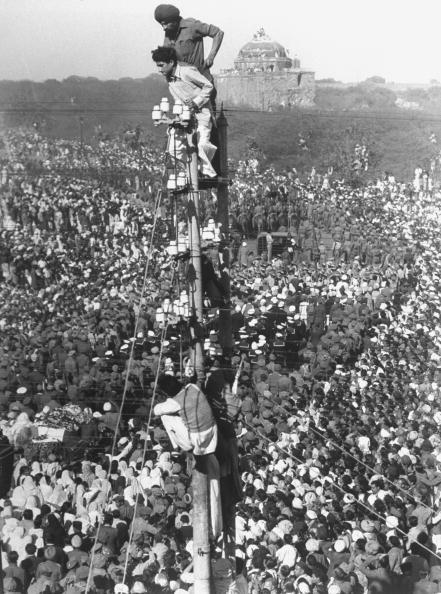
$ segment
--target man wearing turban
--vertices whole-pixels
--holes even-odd
[[[174,47],[178,60],[194,66],[213,83],[213,79],[209,70],[213,63],[222,43],[224,33],[217,27],[213,25],[204,23],[192,18],[182,18],[178,8],[169,4],[161,4],[156,7],[154,15],[156,21],[160,23],[164,30],[165,34],[163,47]],[[204,37],[211,37],[213,41],[211,49],[207,58],[204,58]],[[214,94],[212,97],[214,101]]]

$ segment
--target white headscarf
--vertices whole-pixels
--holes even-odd
[[[43,476],[40,481],[39,484],[39,489],[42,495],[43,501],[44,502],[48,501],[52,495],[53,491],[53,489],[51,485],[50,485],[46,476]]]

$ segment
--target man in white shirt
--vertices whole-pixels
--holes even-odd
[[[298,554],[297,550],[292,543],[292,538],[291,534],[284,534],[284,544],[281,548],[277,550],[276,554],[276,558],[279,564],[288,566],[289,568],[293,568],[296,563]]]
[[[216,177],[216,172],[210,163],[216,151],[216,147],[210,142],[210,135],[212,127],[212,116],[209,106],[213,85],[206,77],[202,75],[196,67],[182,62],[178,62],[175,49],[171,47],[159,47],[152,52],[152,57],[156,64],[160,73],[164,75],[168,83],[170,92],[175,100],[179,100],[191,109],[197,121],[197,134],[198,154],[201,166],[202,175],[208,177]],[[186,161],[185,144],[179,139],[179,135],[171,134],[169,150],[170,154],[180,161]]]

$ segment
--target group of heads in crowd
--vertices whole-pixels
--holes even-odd
[[[216,592],[285,593],[440,592],[441,571],[440,324],[439,193],[385,179],[355,189],[338,180],[266,170],[242,162],[231,187],[232,232],[240,238],[231,250],[233,370],[241,366],[238,390],[242,408],[235,424],[244,497],[236,509],[236,568],[213,542],[212,565]],[[160,397],[155,380],[164,372],[184,381],[184,362],[190,341],[187,322],[174,315],[165,323],[156,316],[164,300],[179,296],[182,272],[166,251],[170,230],[167,211],[154,190],[161,173],[151,157],[151,188],[145,191],[62,174],[56,169],[71,149],[69,142],[48,140],[36,133],[8,131],[9,156],[2,165],[0,253],[0,399],[2,432],[0,470],[6,474],[11,446],[14,450],[11,487],[1,492],[4,592],[174,592],[193,591],[191,467],[186,455],[173,449],[159,420],[149,417],[154,400]],[[203,344],[207,370],[224,367],[217,311],[206,299]],[[246,233],[287,231],[280,251],[269,239],[260,253]],[[101,153],[113,151],[131,163],[133,149],[113,140],[101,142]],[[44,152],[44,173],[26,174],[26,158]],[[206,212],[211,213],[216,203],[208,202]],[[149,261],[146,283],[143,266]]]

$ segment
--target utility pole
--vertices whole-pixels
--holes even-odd
[[[84,118],[81,114],[79,117],[80,133],[80,148],[81,156],[83,159],[84,153],[84,143],[83,132]]]
[[[197,145],[194,128],[187,135],[187,139],[190,164],[190,178],[189,182],[190,186],[188,197],[188,223],[190,250],[190,261],[193,267],[195,275],[195,279],[190,286],[190,290],[192,311],[195,316],[198,325],[202,325],[203,321],[203,300],[201,246],[199,212],[198,162]],[[199,338],[194,345],[194,367],[201,388],[204,380],[204,362],[201,339]]]
[[[222,347],[224,358],[230,362],[233,351],[233,339],[231,305],[230,253],[229,216],[229,186],[227,120],[222,107],[217,119],[218,147],[219,158],[218,163],[219,174],[217,192],[217,222],[221,224],[221,231],[223,239],[219,253],[221,281],[225,291],[225,305],[219,309],[219,342]],[[228,512],[223,514],[224,546],[225,555],[235,567],[235,522],[236,518],[234,505],[229,506]],[[225,502],[224,498],[222,505],[224,510]],[[221,492],[222,490],[222,478],[221,480]]]
[[[212,594],[210,546],[209,537],[210,532],[209,525],[209,495],[207,471],[204,458],[206,456],[200,456],[192,473],[193,501],[193,561],[195,594]]]
[[[3,572],[2,561],[3,561],[2,557],[3,543],[2,539],[0,539],[0,594],[4,594],[4,583]]]
[[[203,298],[202,275],[201,240],[199,204],[198,153],[195,124],[191,117],[188,107],[176,104],[173,109],[173,119],[168,117],[169,107],[167,99],[163,99],[160,105],[154,106],[152,116],[155,124],[166,123],[170,126],[175,126],[184,135],[183,129],[187,130],[187,145],[189,169],[187,209],[188,215],[188,230],[190,254],[190,264],[192,268],[192,277],[189,284],[189,306],[196,323],[193,338],[193,365],[199,387],[203,389],[205,376],[201,329],[203,322]],[[212,594],[210,543],[210,511],[208,468],[210,463],[209,459],[213,454],[202,456],[195,456],[195,464],[192,474],[193,500],[193,554],[194,588],[195,594]],[[177,204],[175,204],[176,212],[177,216]],[[176,184],[176,174],[174,180]]]
[[[233,344],[231,310],[230,256],[229,225],[229,184],[227,131],[228,125],[222,106],[217,122],[219,145],[218,149],[219,153],[219,177],[217,197],[218,213],[218,223],[222,223],[221,231],[226,243],[219,254],[221,264],[220,268],[221,272],[221,280],[224,287],[226,305],[220,309],[219,316],[219,338],[223,351],[224,357],[231,358],[233,350]]]
[[[193,554],[194,584],[195,594],[211,594],[211,567],[209,533],[209,493],[207,469],[204,456],[198,456],[192,475],[193,499]],[[195,278],[190,285],[191,304],[198,325],[203,324],[203,303],[202,270],[199,211],[198,161],[197,144],[194,128],[187,135],[190,164],[190,187],[188,197],[188,223],[190,250],[190,261],[194,269]],[[201,338],[197,335],[194,347],[194,366],[200,387],[203,387],[204,375],[204,363]]]

